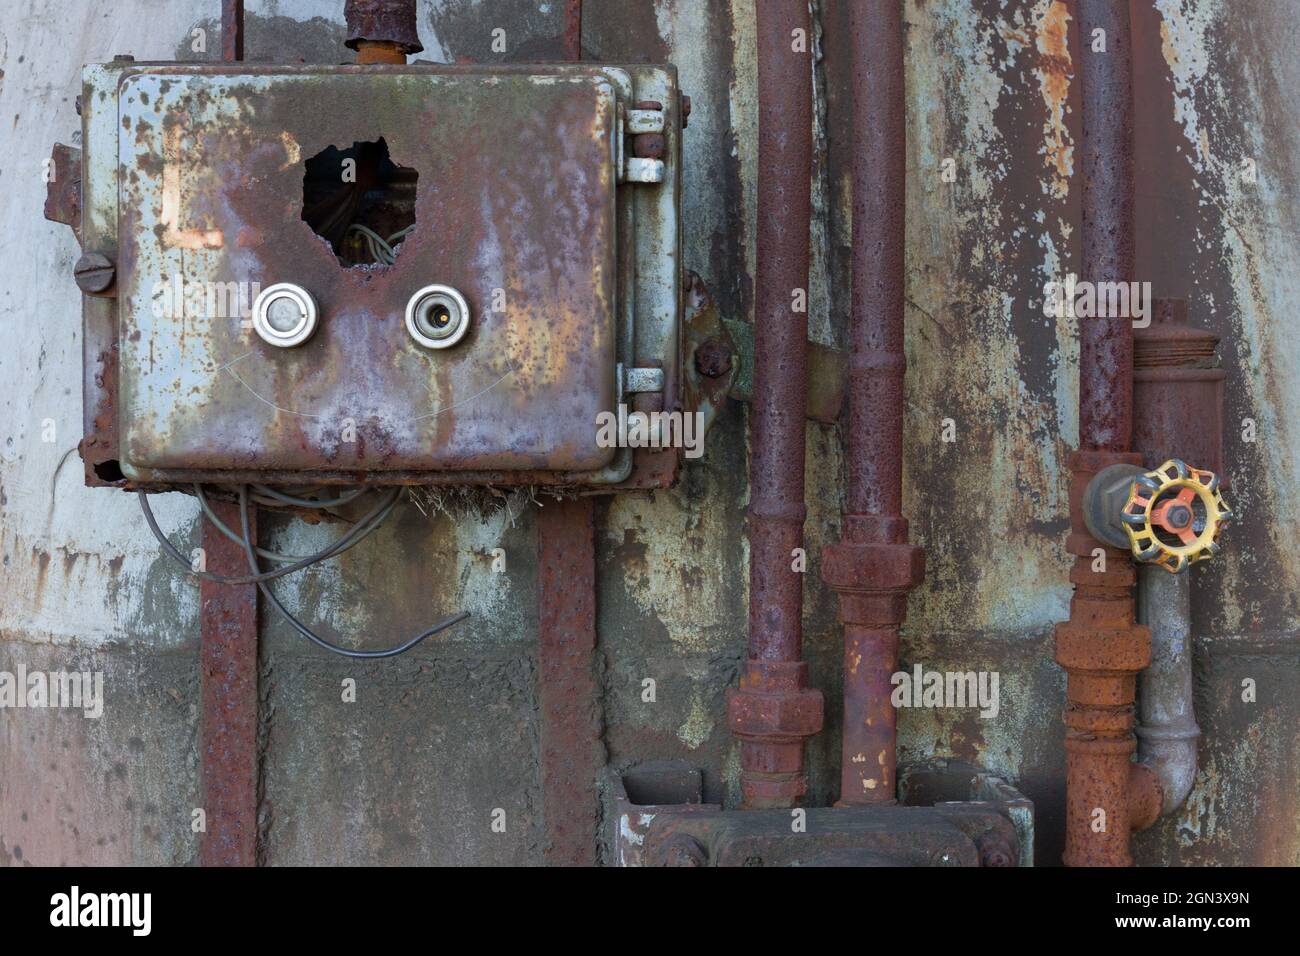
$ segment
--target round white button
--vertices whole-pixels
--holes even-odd
[[[317,324],[318,314],[316,302],[307,290],[293,283],[277,283],[263,289],[253,303],[252,312],[253,327],[259,337],[269,344],[285,348],[298,346],[312,336]]]

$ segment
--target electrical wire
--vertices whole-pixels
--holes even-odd
[[[201,485],[195,483],[193,488],[205,515],[222,534],[233,542],[242,546],[244,540],[223,522],[212,507],[208,498]],[[326,552],[317,552],[312,555],[288,555],[258,546],[257,551],[260,557],[283,562],[316,561]],[[324,503],[319,506],[313,505],[308,507],[325,507]],[[350,547],[363,540],[359,538]],[[341,549],[329,555],[342,553]],[[267,499],[274,503],[275,499]]]
[[[243,577],[231,577],[195,570],[161,530],[143,491],[138,492],[139,501],[148,525],[165,552],[194,576],[224,584],[256,584],[261,592],[294,629],[314,644],[335,654],[356,659],[380,659],[396,656],[412,648],[424,640],[470,617],[469,612],[463,611],[442,620],[407,641],[387,649],[368,651],[353,650],[333,643],[316,634],[289,611],[268,587],[269,581],[343,553],[373,533],[391,514],[400,498],[402,488],[396,488],[383,498],[334,544],[312,555],[297,557],[253,546],[249,519],[250,485],[241,485],[239,489],[240,518],[242,535],[237,535],[217,517],[202,486],[195,483],[194,489],[204,514],[222,534],[242,547],[248,560],[251,574]],[[253,487],[284,503],[301,503],[302,507],[321,509],[348,502],[373,489],[364,487],[330,499],[308,499],[286,494],[261,485]],[[284,567],[264,572],[260,566],[259,555],[274,560],[292,562]]]
[[[293,628],[314,644],[339,655],[355,659],[379,659],[397,656],[412,648],[427,638],[444,630],[470,617],[470,612],[463,611],[442,620],[410,639],[396,646],[382,650],[362,651],[342,647],[324,639],[305,625],[284,606],[264,581],[258,580],[258,587],[262,594],[279,612]],[[252,538],[248,512],[249,499],[247,486],[240,486],[240,513],[244,547],[250,569],[256,576],[261,573],[258,557],[251,543]]]
[[[309,499],[279,491],[264,485],[251,485],[261,495],[280,503],[294,505],[307,508],[323,508],[334,507],[348,503],[360,496],[370,489],[364,486],[338,496],[332,499]]]
[[[393,245],[412,232],[415,228],[414,224],[406,227],[393,234],[386,239],[368,227],[358,223],[354,223],[349,227],[349,231],[354,231],[363,236],[371,256],[374,261],[381,264],[390,265],[395,262],[396,252]]]
[[[146,493],[142,491],[137,492],[142,511],[151,530],[165,552],[194,576],[222,584],[252,584],[274,579],[299,570],[343,552],[373,532],[391,512],[396,505],[401,489],[397,488],[368,513],[351,529],[330,547],[282,567],[253,576],[230,577],[193,569],[191,562],[174,546],[161,530],[148,503]]]

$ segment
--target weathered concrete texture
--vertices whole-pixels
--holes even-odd
[[[56,709],[0,711],[0,856],[3,863],[188,863],[197,857],[190,812],[199,805],[197,769],[197,587],[167,569],[128,495],[98,494],[82,487],[81,468],[72,450],[80,437],[80,295],[69,274],[79,249],[68,228],[42,220],[43,162],[53,141],[80,144],[74,98],[80,91],[80,65],[126,52],[166,59],[196,18],[197,4],[83,4],[7,4],[0,13],[0,108],[3,149],[0,254],[7,265],[0,295],[0,323],[9,333],[0,360],[0,601],[0,670],[87,668],[104,672],[105,712],[98,721]],[[192,503],[171,495],[157,504],[159,521],[188,551],[195,526]]]
[[[263,664],[263,719],[266,725],[262,814],[264,863],[301,865],[520,864],[540,862],[542,838],[536,760],[535,660],[526,654],[507,654],[475,647],[441,650],[432,654],[421,649],[392,661],[353,663],[331,657],[277,654]],[[356,682],[356,703],[343,702],[344,680]]]
[[[899,763],[924,761],[935,755],[953,757],[986,768],[1009,779],[1035,803],[1036,865],[1054,865],[1063,850],[1065,754],[1060,742],[1064,735],[1060,706],[1050,703],[1065,698],[1065,675],[1054,661],[1051,628],[1028,632],[940,632],[906,635],[900,653],[899,670],[911,674],[918,664],[928,671],[986,672],[999,674],[999,706],[997,716],[981,717],[978,708],[903,709],[899,717]]]
[[[264,611],[261,685],[263,737],[262,858],[269,863],[537,863],[541,852],[540,784],[537,770],[535,513],[531,504],[518,494],[502,505],[464,513],[468,505],[453,499],[444,505],[464,515],[456,521],[437,511],[426,517],[408,503],[371,539],[337,559],[271,586],[309,627],[360,647],[377,648],[395,644],[461,607],[474,617],[394,660],[348,662],[311,648],[273,612]],[[273,547],[305,554],[339,532],[281,518],[265,520]],[[494,548],[504,551],[505,573],[492,572]],[[344,703],[345,679],[355,680],[355,703]],[[504,811],[505,832],[491,829],[497,809]]]
[[[899,653],[904,667],[1000,672],[1000,714],[912,708],[899,715],[901,758],[954,755],[1004,772],[1037,802],[1040,864],[1060,859],[1063,797],[1062,674],[1052,661],[1050,627],[1067,615],[1065,454],[1077,439],[1077,320],[1043,317],[1043,284],[1078,270],[1077,63],[1087,48],[1060,0],[907,0],[908,180],[907,388],[904,511],[929,560],[926,582],[913,593]],[[188,815],[197,795],[197,588],[161,560],[128,495],[82,489],[76,460],[55,469],[80,433],[79,297],[69,275],[77,247],[67,228],[43,222],[41,164],[54,141],[73,143],[79,66],[129,51],[142,58],[212,58],[220,43],[210,29],[207,54],[187,53],[193,27],[214,23],[214,2],[48,0],[37,15],[9,3],[0,12],[1,261],[23,263],[0,290],[0,323],[23,331],[0,354],[0,668],[20,659],[47,667],[85,658],[103,665],[111,707],[99,723],[53,711],[0,712],[0,841],[7,861],[68,862],[192,862]],[[1137,4],[1138,279],[1191,300],[1191,320],[1219,333],[1227,370],[1229,500],[1240,517],[1224,536],[1225,555],[1195,574],[1196,698],[1203,768],[1186,810],[1134,839],[1138,863],[1298,863],[1300,557],[1291,545],[1300,519],[1300,452],[1288,413],[1300,405],[1300,343],[1290,330],[1297,303],[1300,124],[1289,104],[1300,92],[1293,11],[1271,0],[1161,0]],[[510,511],[427,518],[406,505],[383,531],[342,558],[274,586],[313,625],[381,647],[462,606],[475,617],[397,661],[357,664],[325,657],[264,614],[262,663],[262,852],[266,862],[541,862],[543,841],[537,763],[535,528],[531,504]],[[597,510],[598,644],[610,762],[678,756],[705,769],[706,798],[738,802],[738,754],[725,726],[722,694],[744,660],[747,570],[746,407],[732,402],[677,490],[618,498]],[[587,0],[583,44],[589,58],[675,61],[694,107],[685,137],[683,262],[703,276],[725,317],[749,318],[753,305],[756,110],[752,0]],[[849,277],[849,161],[844,3],[821,2],[810,336],[842,343]],[[809,745],[810,804],[827,805],[838,790],[840,630],[817,563],[823,543],[838,539],[842,476],[836,429],[809,424],[804,633],[812,684],[826,692],[826,730]],[[562,3],[438,0],[419,7],[424,59],[531,59],[558,49]],[[342,2],[249,2],[249,58],[342,61]],[[291,551],[322,545],[337,529],[266,518],[266,540]],[[157,501],[160,523],[188,549],[198,508],[179,494]],[[342,703],[344,678],[357,679],[357,703]],[[507,573],[491,571],[495,547],[506,551]],[[506,51],[492,51],[493,28],[505,29]],[[505,810],[505,833],[491,830],[493,809]],[[1255,703],[1241,700],[1245,678],[1256,681]],[[1257,181],[1239,175],[1253,157]]]
[[[1195,667],[1197,718],[1201,725],[1200,764],[1193,790],[1183,808],[1134,838],[1134,854],[1139,863],[1150,865],[1214,865],[1229,861],[1239,865],[1295,866],[1300,838],[1300,745],[1295,732],[1300,723],[1300,705],[1295,692],[1298,669],[1294,642],[1265,637],[1250,639],[1218,637],[1202,641]]]
[[[0,672],[77,670],[103,674],[103,715],[95,719],[74,708],[5,709],[0,716],[0,865],[181,865],[196,861],[200,840],[192,828],[192,811],[202,805],[198,784],[198,684],[197,645],[159,652],[143,639],[121,646],[74,649],[7,639],[0,646]]]

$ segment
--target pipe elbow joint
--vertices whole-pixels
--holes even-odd
[[[1136,731],[1138,739],[1138,760],[1155,774],[1162,792],[1160,815],[1168,815],[1178,810],[1187,799],[1195,783],[1198,765],[1198,744],[1200,729],[1194,722],[1181,726],[1137,726]]]

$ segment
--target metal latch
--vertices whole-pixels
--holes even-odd
[[[639,104],[637,108],[626,109],[620,105],[618,115],[618,164],[619,182],[636,183],[661,183],[664,179],[664,163],[662,157],[665,122],[662,104],[648,102]],[[633,137],[633,155],[627,155],[625,144],[627,136]]]
[[[621,395],[644,393],[662,392],[664,385],[664,369],[651,367],[627,368],[620,362],[617,367],[619,380],[618,382]]]

